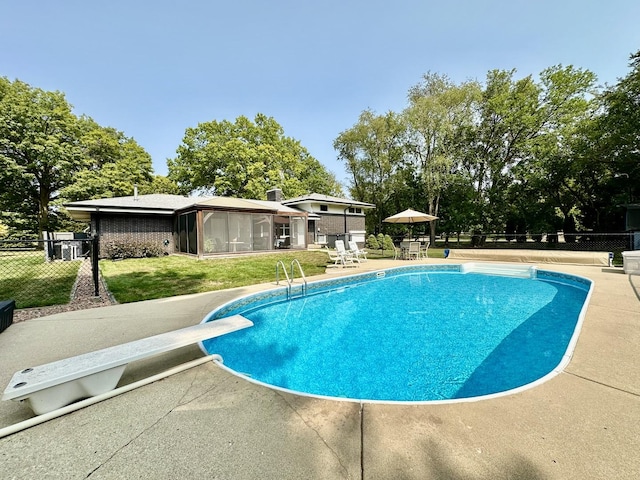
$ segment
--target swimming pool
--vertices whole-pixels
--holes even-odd
[[[209,314],[205,321],[240,313],[254,322],[255,327],[203,342],[205,351],[222,355],[226,369],[251,381],[300,394],[340,399],[376,402],[429,402],[462,401],[504,394],[535,385],[560,372],[570,360],[592,288],[592,282],[585,278],[523,266],[476,264],[458,265],[415,265],[309,283],[305,292],[299,284],[290,292],[284,288],[247,296],[224,305]]]

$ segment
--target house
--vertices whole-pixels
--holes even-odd
[[[365,221],[365,214],[366,210],[374,209],[376,205],[357,201],[314,193],[307,195],[290,199],[282,200],[283,205],[294,207],[308,213],[308,243],[333,245],[336,239],[348,237],[347,240],[354,240],[362,246],[366,240]]]
[[[286,249],[306,249],[311,244],[318,243],[317,229],[324,229],[334,235],[348,232],[347,228],[364,235],[364,216],[362,212],[363,205],[373,208],[371,204],[363,204],[356,207],[361,210],[357,213],[354,206],[358,202],[330,197],[332,208],[323,211],[323,215],[314,214],[316,205],[313,201],[297,203],[303,198],[282,201],[280,189],[269,191],[267,201],[224,197],[188,197],[162,194],[140,195],[71,202],[64,205],[70,215],[74,220],[90,222],[92,234],[99,236],[102,256],[104,246],[110,244],[144,243],[163,247],[167,253],[184,253],[200,256]],[[333,226],[334,218],[340,214],[344,221],[336,223],[344,229]],[[311,194],[309,198],[320,198],[325,197]],[[327,200],[319,206],[330,204]]]

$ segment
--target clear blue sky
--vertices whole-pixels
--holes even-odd
[[[76,114],[85,114],[132,137],[152,155],[155,173],[167,174],[166,159],[174,156],[187,128],[210,120],[232,120],[243,114],[252,119],[259,112],[272,117],[284,127],[285,135],[295,138],[342,181],[347,177],[342,163],[337,160],[332,145],[338,134],[354,125],[363,109],[400,112],[406,105],[406,92],[428,71],[445,74],[457,82],[472,78],[483,81],[489,69],[517,69],[517,79],[559,63],[592,70],[602,83],[613,84],[628,73],[628,56],[640,49],[640,1],[636,0],[452,0],[435,2],[428,0],[232,0],[135,1],[37,0],[18,1],[0,0],[0,76],[22,80],[39,89],[64,91]]]

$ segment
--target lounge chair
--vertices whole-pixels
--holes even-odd
[[[367,254],[366,250],[362,249],[360,249],[355,241],[352,240],[348,242],[348,243],[350,251],[353,253],[358,262],[363,261],[367,262]]]
[[[339,255],[343,256],[347,261],[349,258],[352,264],[354,260],[360,263],[361,261],[352,251],[346,250],[345,245],[343,240],[336,240],[335,243],[336,250]]]
[[[342,254],[336,250],[331,250],[326,247],[325,248],[329,256],[330,261],[334,262],[335,266],[341,265],[342,266],[354,265],[355,266],[352,255],[348,255]]]
[[[420,242],[410,242],[407,254],[408,259],[412,259],[412,257],[416,259],[417,261],[420,257]]]

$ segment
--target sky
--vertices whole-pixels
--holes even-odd
[[[544,69],[559,64],[593,71],[602,85],[613,85],[629,72],[629,56],[640,49],[640,2],[636,0],[438,0],[230,0],[125,0],[94,2],[83,0],[0,0],[0,75],[44,90],[64,92],[76,115],[87,115],[104,127],[113,127],[136,140],[152,157],[155,174],[167,175],[167,158],[174,158],[187,128],[209,121],[233,121],[241,115],[253,119],[258,112],[274,118],[284,128],[284,134],[297,140],[345,185],[349,179],[332,145],[339,134],[355,125],[361,112],[368,109],[377,113],[400,112],[407,106],[407,93],[428,71],[445,75],[458,84],[468,79],[483,81],[492,69],[516,69],[515,79],[538,74]]]

